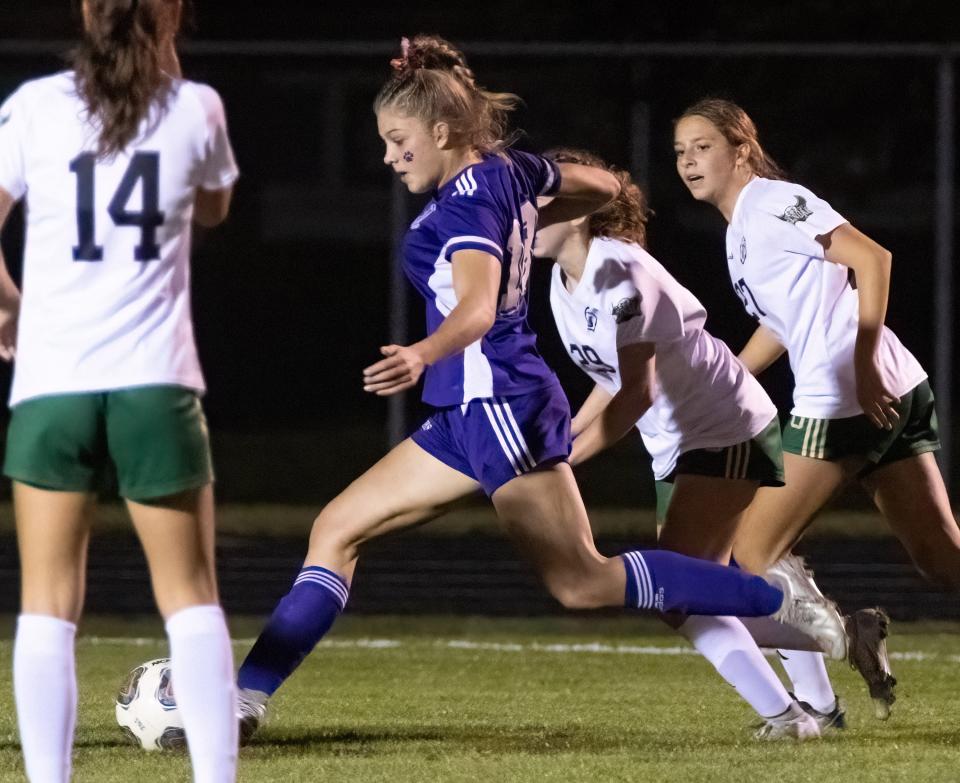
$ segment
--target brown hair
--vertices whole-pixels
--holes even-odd
[[[749,164],[753,172],[758,176],[770,179],[783,179],[785,175],[782,169],[761,146],[757,129],[752,119],[741,107],[729,100],[718,98],[706,98],[695,103],[684,111],[674,122],[674,128],[683,119],[693,116],[700,116],[715,126],[732,146],[736,147],[745,143],[749,149]]]
[[[402,39],[402,56],[390,61],[394,72],[376,96],[373,108],[376,113],[389,106],[409,116],[418,118],[431,127],[438,122],[445,122],[449,125],[452,141],[458,145],[468,145],[481,152],[498,152],[510,143],[506,136],[509,114],[520,102],[519,96],[509,93],[489,92],[479,85],[463,54],[446,40],[437,36],[418,35],[411,40]]]
[[[620,239],[645,247],[646,241],[646,224],[653,213],[648,206],[645,194],[632,180],[631,175],[626,171],[610,165],[594,154],[583,150],[566,148],[558,148],[547,152],[545,156],[559,163],[574,163],[603,169],[613,174],[620,183],[620,192],[614,201],[588,216],[588,231],[591,237],[599,236]]]
[[[160,38],[163,6],[176,6],[179,0],[87,0],[87,20],[81,42],[67,57],[75,72],[78,92],[98,133],[98,156],[109,157],[119,152],[136,137],[142,120],[147,116],[153,102],[158,101],[164,107],[173,79],[161,69]]]

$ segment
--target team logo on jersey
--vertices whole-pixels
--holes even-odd
[[[432,214],[436,211],[437,207],[436,202],[431,202],[411,224],[411,230],[415,230]]]
[[[777,217],[781,220],[793,224],[804,221],[813,214],[812,210],[808,209],[805,198],[799,195],[795,195],[796,204],[786,208],[783,214]]]
[[[617,324],[623,323],[640,314],[640,297],[638,295],[630,298],[624,298],[613,308],[612,313],[615,318]]]
[[[745,236],[741,239],[739,256],[741,265],[745,263],[747,256],[747,249],[746,240]]]
[[[584,314],[588,331],[595,332],[598,321],[598,312],[597,308],[585,307]]]

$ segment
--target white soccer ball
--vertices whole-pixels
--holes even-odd
[[[175,702],[169,658],[162,658],[145,662],[136,667],[127,675],[116,699],[116,719],[123,732],[137,745],[148,751],[185,748],[186,742],[183,723]]]

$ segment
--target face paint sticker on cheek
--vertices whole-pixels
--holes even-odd
[[[412,162],[414,160],[414,156],[411,151],[407,151],[403,153],[403,160],[408,163]]]

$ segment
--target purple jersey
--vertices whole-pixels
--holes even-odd
[[[536,350],[536,337],[527,322],[527,284],[537,217],[536,196],[554,193],[560,182],[557,165],[539,156],[508,149],[504,157],[492,155],[466,168],[440,188],[411,226],[403,240],[404,272],[426,301],[427,333],[432,334],[458,303],[453,286],[451,256],[458,250],[475,249],[489,253],[501,261],[501,276],[496,319],[489,332],[462,352],[439,361],[426,370],[423,401],[437,407],[460,405],[473,399],[525,394],[557,381]]]

